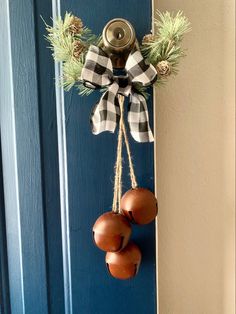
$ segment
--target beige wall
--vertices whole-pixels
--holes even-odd
[[[157,91],[156,108],[157,164],[157,190],[159,201],[159,219],[158,223],[159,247],[159,302],[160,314],[235,314],[234,290],[235,268],[234,251],[235,247],[234,160],[234,122],[235,118],[234,79],[234,0],[198,0],[194,1],[158,0],[155,6],[162,10],[183,10],[192,23],[192,32],[187,35],[184,44],[188,51],[188,55],[181,65],[179,75],[170,81],[167,86]]]

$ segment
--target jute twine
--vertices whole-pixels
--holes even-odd
[[[123,138],[125,143],[128,159],[129,165],[130,177],[131,181],[131,185],[133,189],[137,188],[137,182],[136,177],[134,172],[134,168],[132,160],[130,147],[127,134],[123,116],[124,114],[124,103],[125,97],[122,95],[118,95],[118,99],[120,107],[120,118],[118,136],[117,151],[117,155],[115,167],[114,193],[113,197],[113,201],[112,210],[116,213],[121,213],[120,202],[122,194],[122,152]]]

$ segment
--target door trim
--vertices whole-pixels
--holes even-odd
[[[67,155],[66,131],[65,118],[64,93],[63,88],[60,83],[60,77],[62,77],[62,67],[61,63],[55,62],[55,79],[56,101],[57,128],[58,138],[58,147],[59,169],[60,195],[61,217],[62,241],[63,268],[64,290],[65,314],[73,313],[72,289],[71,270],[71,261],[70,238],[69,208],[68,187]],[[52,0],[53,19],[61,15],[60,0]]]
[[[0,49],[0,92],[1,96],[0,109],[0,119],[2,150],[3,174],[6,223],[6,229],[9,275],[10,296],[11,308],[12,313],[48,313],[46,266],[44,230],[44,219],[42,193],[40,149],[38,103],[38,89],[36,59],[36,45],[34,27],[35,29],[34,1],[19,1],[1,0],[0,5],[2,15],[0,21],[0,40],[4,49]]]

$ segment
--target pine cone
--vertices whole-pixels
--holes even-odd
[[[155,40],[155,36],[151,34],[148,34],[144,36],[142,40],[142,43],[143,45],[154,42]]]
[[[156,66],[156,69],[158,76],[162,77],[169,76],[171,73],[171,68],[169,62],[165,60],[158,62]]]
[[[75,58],[79,58],[82,52],[84,51],[85,47],[81,41],[79,40],[77,40],[74,42],[73,55]]]
[[[83,28],[83,23],[81,19],[75,16],[73,16],[72,20],[68,29],[70,34],[73,35],[80,34],[82,32]]]

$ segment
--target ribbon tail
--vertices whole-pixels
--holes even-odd
[[[107,90],[102,96],[100,100],[95,106],[91,114],[91,118],[90,118],[92,129],[92,133],[96,135],[101,133],[105,131],[108,131],[114,133],[115,130],[120,118],[120,110],[118,100],[116,96],[116,93],[114,94],[109,91],[111,90]]]
[[[130,102],[128,110],[128,122],[130,130],[130,132],[135,141],[140,142],[153,142],[154,140],[153,134],[150,127],[149,122],[149,118],[147,104],[145,98],[140,94],[136,93],[132,93],[130,96]]]

